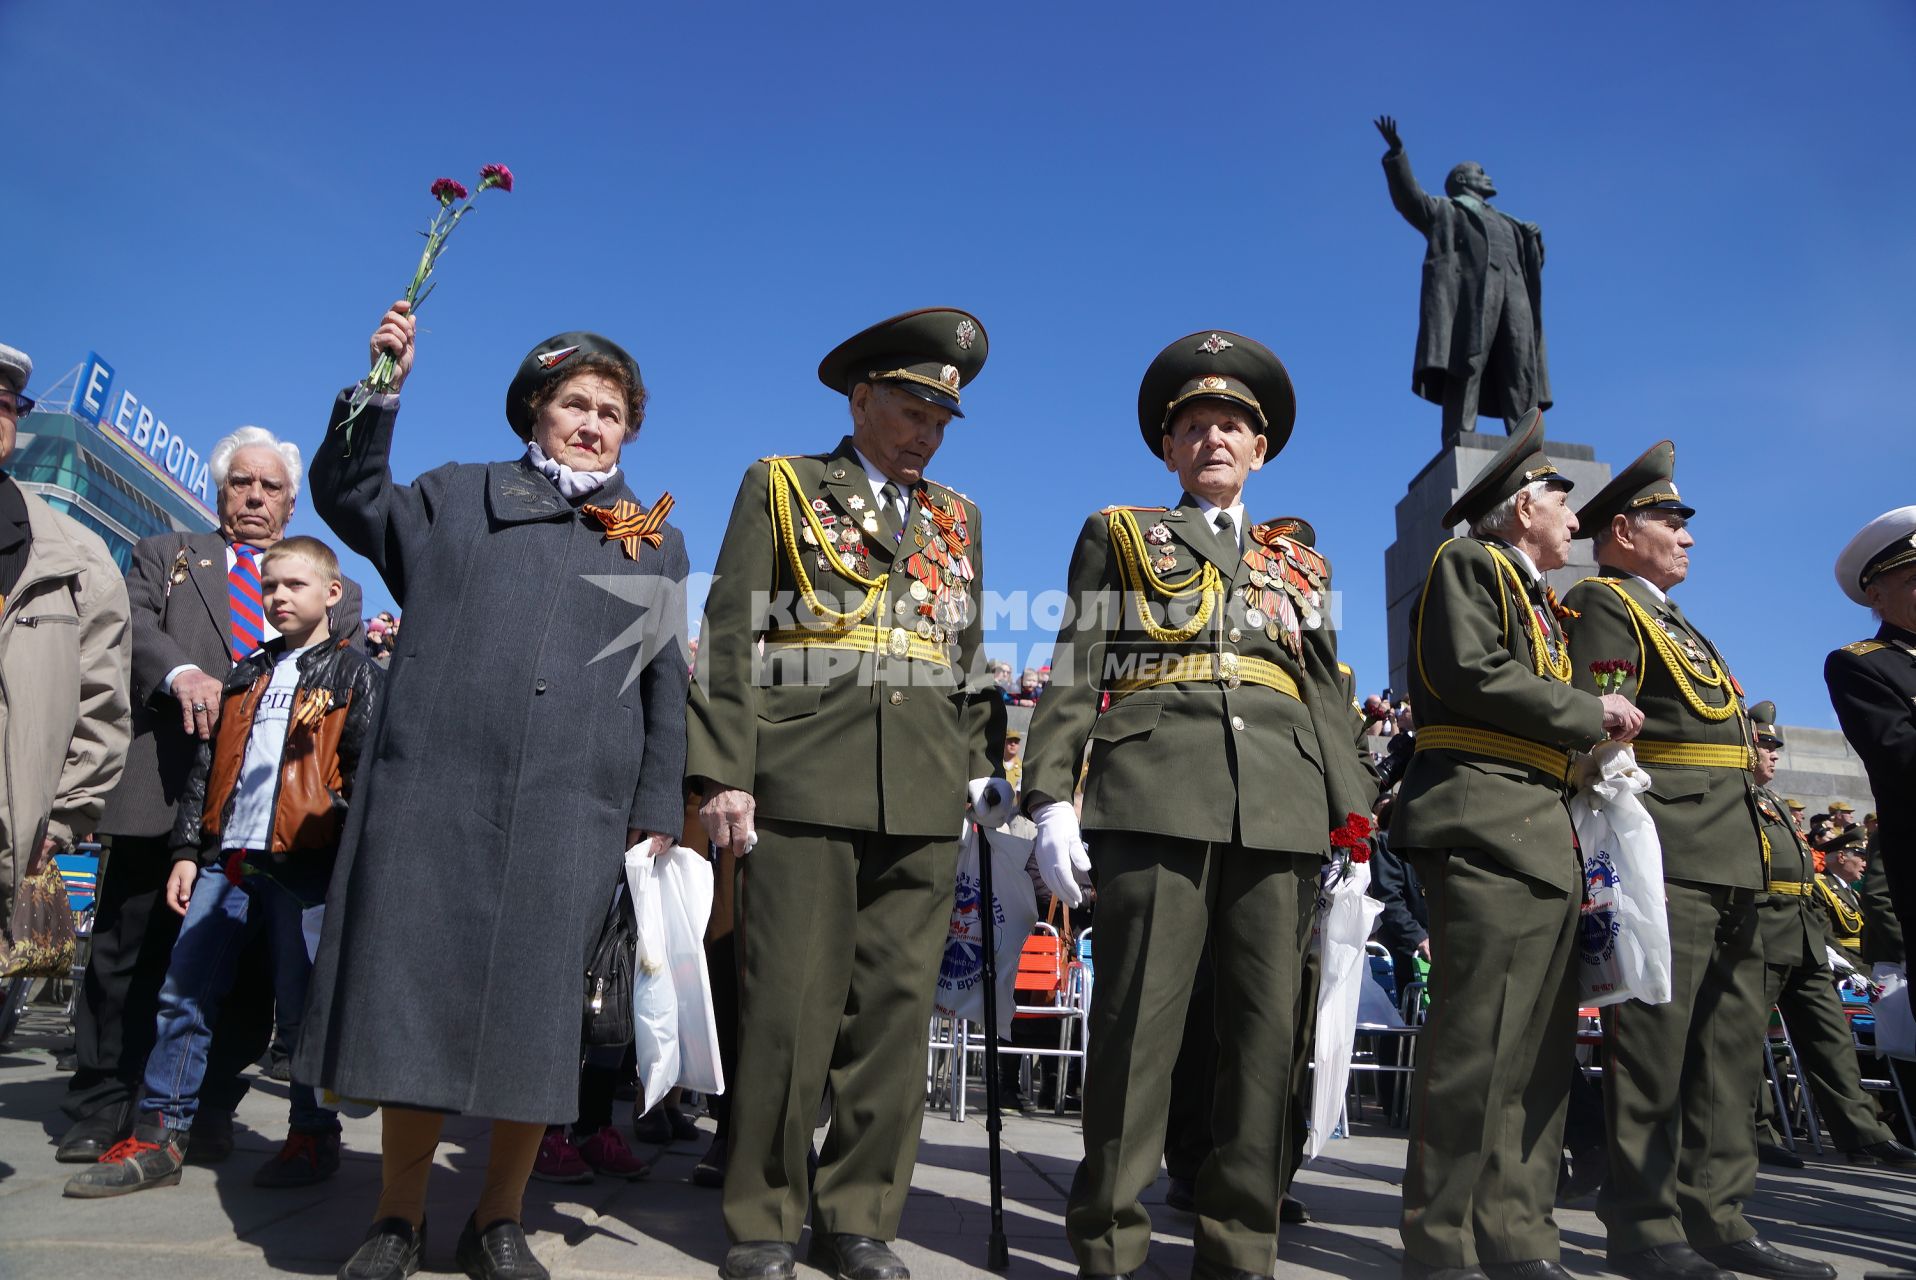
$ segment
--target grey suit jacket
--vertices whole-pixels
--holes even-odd
[[[151,536],[136,544],[126,582],[131,612],[133,735],[122,780],[108,798],[98,831],[123,836],[160,836],[171,832],[175,807],[193,763],[198,742],[181,729],[179,704],[162,687],[168,672],[188,663],[222,680],[232,667],[225,541],[218,532],[197,534],[170,533]],[[356,582],[342,578],[343,594],[330,619],[335,634],[356,634],[361,628],[362,591]],[[171,581],[183,552],[185,575],[180,582]]]

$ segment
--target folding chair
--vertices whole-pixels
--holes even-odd
[[[1779,1010],[1772,1008],[1764,1042],[1766,1071],[1776,1106],[1780,1132],[1787,1150],[1796,1152],[1796,1116],[1803,1117],[1815,1153],[1823,1154],[1820,1125],[1801,1065],[1800,1058],[1790,1038],[1787,1025]],[[1782,1072],[1777,1059],[1776,1048],[1780,1045],[1787,1057],[1790,1086],[1786,1094]],[[1788,1104],[1791,1097],[1795,1107]]]
[[[1039,922],[1021,950],[1018,972],[1014,985],[1014,1020],[1057,1019],[1060,1029],[1056,1049],[1001,1044],[999,1052],[1020,1055],[1023,1087],[1029,1088],[1034,1060],[1050,1056],[1061,1060],[1054,1100],[1054,1114],[1062,1115],[1070,1076],[1070,1062],[1075,1059],[1082,1065],[1085,1058],[1090,984],[1088,975],[1066,940],[1050,922]]]

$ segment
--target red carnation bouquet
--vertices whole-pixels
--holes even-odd
[[[1369,841],[1373,831],[1373,825],[1370,820],[1362,815],[1353,812],[1348,814],[1344,825],[1331,831],[1329,837],[1332,848],[1345,850],[1348,861],[1354,863],[1367,862],[1370,858],[1371,849]]]
[[[1625,659],[1606,659],[1592,662],[1588,669],[1596,680],[1600,694],[1619,693],[1630,678],[1636,674],[1635,664]]]
[[[403,296],[410,305],[411,314],[416,315],[434,287],[431,276],[451,234],[470,211],[479,195],[493,187],[509,193],[513,188],[514,178],[510,169],[502,164],[488,164],[481,169],[478,187],[469,193],[465,185],[449,177],[436,178],[429,189],[438,206],[432,221],[423,233],[427,241],[414,274]],[[382,352],[365,380],[353,393],[350,412],[343,425],[350,448],[350,428],[364,409],[373,394],[391,391],[396,365],[392,355]]]

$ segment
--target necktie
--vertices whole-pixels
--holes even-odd
[[[1221,508],[1213,513],[1213,520],[1219,538],[1231,556],[1235,557],[1241,549],[1235,522],[1229,511]]]
[[[234,553],[234,563],[228,574],[229,600],[231,615],[231,653],[236,663],[262,646],[264,635],[263,604],[258,563],[258,551],[249,545],[235,544],[232,549]]]
[[[895,482],[888,480],[881,486],[878,497],[893,525],[895,541],[902,539],[902,530],[904,522],[903,493]]]

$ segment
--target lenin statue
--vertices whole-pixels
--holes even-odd
[[[1541,307],[1542,236],[1537,224],[1516,220],[1487,203],[1497,192],[1480,165],[1466,162],[1452,169],[1445,182],[1446,198],[1430,197],[1417,183],[1392,117],[1381,117],[1374,123],[1390,147],[1382,161],[1393,204],[1408,222],[1427,237],[1413,384],[1416,395],[1442,406],[1445,446],[1473,428],[1478,413],[1504,418],[1507,432],[1529,409],[1551,407]]]

